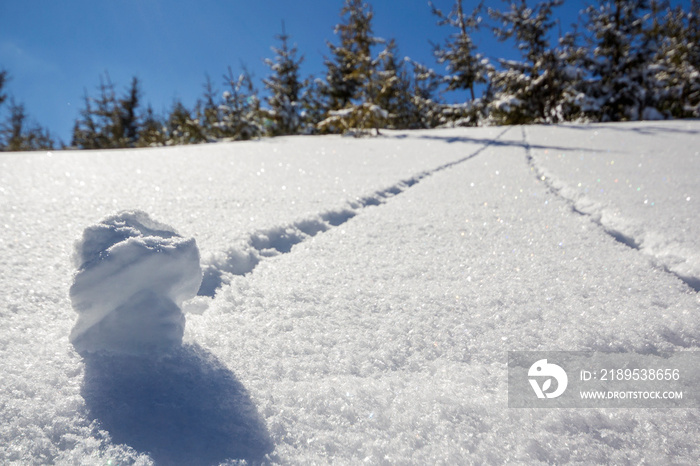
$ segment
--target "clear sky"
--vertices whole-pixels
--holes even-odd
[[[215,0],[0,0],[0,67],[10,72],[11,80],[7,85],[8,93],[24,104],[31,117],[65,142],[69,144],[73,124],[83,104],[84,88],[93,96],[101,74],[107,71],[120,92],[124,92],[133,75],[141,79],[144,105],[150,103],[157,112],[167,110],[175,99],[180,99],[190,108],[201,94],[206,73],[222,91],[223,75],[230,65],[236,74],[243,64],[253,73],[258,89],[263,90],[261,80],[270,73],[262,60],[274,57],[270,47],[276,45],[275,35],[280,34],[283,20],[287,32],[305,58],[301,74],[323,77],[323,57],[328,54],[327,41],[337,41],[332,29],[338,22],[343,0],[257,0],[251,1]],[[438,27],[426,0],[369,0],[375,12],[374,33],[379,37],[397,39],[400,56],[408,56],[428,66],[440,69],[433,58],[431,42],[440,43],[452,32],[449,28]],[[512,45],[498,42],[486,31],[476,38],[480,54],[491,57],[515,57]],[[564,32],[577,19],[586,2],[582,0],[567,0],[558,12]],[[434,4],[447,13],[451,8],[454,0],[434,0]],[[465,9],[469,11],[479,2],[465,0]],[[486,6],[503,7],[505,2],[487,1]],[[464,100],[465,96],[451,95],[448,100]]]

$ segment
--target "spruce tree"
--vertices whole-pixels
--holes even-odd
[[[115,86],[106,72],[104,76],[100,76],[99,95],[95,98],[90,97],[85,90],[84,99],[84,107],[80,112],[80,117],[74,124],[72,143],[73,147],[85,149],[124,148],[137,146],[140,129],[140,117],[138,111],[141,95],[139,80],[134,76],[130,86],[121,98],[117,98]]]
[[[3,93],[3,89],[6,83],[8,78],[8,74],[6,70],[0,70],[0,105],[1,107],[7,97],[7,95]]]
[[[95,112],[97,117],[98,133],[96,139],[98,142],[98,148],[117,148],[121,147],[121,140],[118,136],[119,131],[118,127],[120,123],[119,107],[117,101],[115,87],[110,78],[109,74],[105,72],[104,77],[100,76],[99,95],[94,101],[96,107]]]
[[[437,93],[441,83],[441,79],[435,71],[415,61],[410,61],[413,68],[411,90],[410,88],[411,100],[411,107],[412,115],[410,119],[413,126],[423,128],[433,128],[446,123],[443,113],[446,107],[444,103],[439,101]]]
[[[214,142],[222,138],[223,134],[221,129],[222,113],[219,104],[217,103],[218,97],[218,93],[214,87],[210,77],[206,74],[206,80],[203,86],[204,90],[203,98],[199,100],[196,106],[195,112],[199,121],[203,135],[208,142]]]
[[[653,73],[649,66],[653,59],[655,38],[644,35],[645,22],[649,12],[649,2],[645,0],[616,0],[612,1],[600,0],[597,6],[590,6],[587,10],[587,27],[591,34],[591,46],[593,53],[589,67],[590,74],[595,78],[589,82],[587,94],[595,99],[596,105],[588,109],[587,113],[594,119],[602,121],[636,120],[641,117],[647,108],[652,109],[655,103],[647,91],[652,85]]]
[[[584,122],[589,120],[585,113],[586,109],[596,104],[586,93],[587,65],[587,59],[589,52],[587,47],[580,45],[581,36],[576,25],[573,25],[573,30],[560,37],[558,47],[553,51],[557,66],[557,85],[558,93],[557,98],[558,102],[551,112],[549,120],[553,122],[568,121]]]
[[[386,125],[390,117],[389,112],[377,104],[378,91],[382,88],[375,82],[378,78],[377,71],[379,60],[372,57],[372,47],[383,42],[373,36],[372,25],[373,12],[370,6],[361,0],[346,0],[341,12],[342,23],[336,26],[335,31],[340,37],[340,45],[328,44],[334,57],[332,60],[326,60],[327,72],[324,92],[328,100],[327,108],[328,112],[327,117],[316,126],[322,132],[335,132],[362,131],[374,128],[378,133],[380,128]]]
[[[343,22],[335,26],[335,34],[339,35],[340,41],[339,45],[328,43],[333,59],[326,59],[327,74],[326,79],[327,86],[326,93],[329,99],[328,110],[338,110],[348,107],[354,99],[361,97],[362,89],[370,78],[373,66],[371,48],[380,41],[372,35],[372,27],[371,22],[374,14],[370,6],[361,0],[346,0],[340,14]]]
[[[474,85],[487,82],[487,67],[483,57],[475,51],[476,47],[473,42],[470,35],[473,31],[477,31],[482,20],[480,14],[483,8],[483,2],[479,3],[469,16],[464,15],[462,0],[455,0],[455,4],[451,12],[447,15],[435,7],[432,2],[429,2],[434,15],[439,18],[438,25],[442,26],[446,25],[454,28],[458,31],[452,34],[443,47],[434,45],[434,54],[439,64],[445,64],[449,74],[445,78],[448,85],[448,90],[468,90],[472,101],[475,100]]]
[[[92,100],[87,93],[87,90],[84,90],[84,108],[80,110],[80,118],[75,121],[73,131],[71,146],[75,148],[84,149],[95,149],[100,148],[100,143],[98,140],[98,126],[95,120],[95,113],[92,107]]]
[[[6,99],[7,95],[3,93],[3,89],[8,78],[8,73],[4,70],[0,70],[0,108],[2,108],[2,105]],[[5,150],[5,143],[4,138],[0,136],[0,151]]]
[[[300,100],[303,90],[307,86],[307,81],[300,81],[299,69],[304,57],[297,58],[297,46],[290,47],[288,42],[289,38],[285,31],[283,23],[281,34],[275,37],[280,41],[280,48],[274,47],[275,59],[266,59],[265,62],[274,74],[263,80],[264,85],[270,91],[270,96],[266,98],[269,108],[266,113],[270,122],[268,130],[272,136],[292,134],[296,134],[302,130],[301,110],[303,106]]]
[[[264,134],[264,130],[259,100],[250,73],[245,69],[236,77],[229,66],[228,74],[224,76],[225,83],[229,88],[222,94],[223,100],[219,107],[223,118],[217,126],[221,129],[223,137],[236,140],[246,140],[259,137]]]
[[[18,104],[11,98],[8,118],[0,127],[0,148],[7,151],[22,151],[45,150],[54,148],[54,142],[48,131],[37,124],[29,125],[27,115],[23,104]]]
[[[2,146],[8,151],[16,151],[29,150],[26,146],[25,129],[27,116],[23,105],[15,103],[13,99],[10,103],[10,114],[7,120],[1,127],[0,139],[2,140]]]
[[[166,131],[165,126],[160,117],[155,114],[150,104],[149,105],[142,119],[138,134],[138,147],[154,147],[161,146],[166,144]]]
[[[544,0],[531,9],[524,0],[510,4],[508,9],[504,11],[489,9],[489,14],[502,25],[494,29],[495,36],[502,41],[514,38],[524,61],[500,60],[501,70],[494,70],[491,74],[491,82],[489,110],[492,121],[502,124],[523,124],[535,122],[556,122],[560,120],[557,114],[557,107],[562,96],[567,78],[564,64],[555,50],[551,49],[549,41],[550,30],[557,24],[552,17],[553,9],[561,5],[564,0]]]
[[[207,141],[197,118],[194,118],[191,111],[181,102],[177,99],[173,104],[165,125],[165,145],[172,145],[196,144]]]
[[[140,104],[141,93],[139,79],[133,76],[131,84],[127,92],[118,102],[118,123],[116,129],[115,139],[119,142],[117,144],[121,147],[135,147],[137,142],[140,126],[140,118],[137,112]]]
[[[385,123],[387,127],[395,129],[404,129],[418,127],[412,120],[413,112],[413,102],[411,98],[411,84],[409,75],[404,66],[405,60],[396,59],[397,49],[395,40],[391,39],[387,43],[385,48],[377,57],[378,64],[374,79],[369,84],[376,87],[372,92],[376,105],[388,113],[388,118]]]
[[[326,89],[326,84],[321,78],[308,78],[309,83],[304,89],[300,100],[302,106],[301,115],[303,123],[303,134],[314,134],[317,130],[317,126],[328,114],[327,98],[325,93]]]
[[[689,11],[684,10],[679,6],[666,8],[662,17],[655,17],[652,26],[644,33],[653,38],[658,38],[658,47],[655,54],[652,67],[655,87],[652,91],[658,108],[664,115],[676,118],[700,118],[700,1],[692,0]],[[656,9],[653,3],[652,10]]]

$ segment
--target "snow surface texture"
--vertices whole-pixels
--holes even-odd
[[[176,348],[181,344],[185,326],[185,317],[180,308],[182,302],[195,296],[202,281],[199,253],[195,240],[182,238],[171,227],[154,221],[143,211],[124,211],[86,228],[80,240],[76,242],[73,261],[78,270],[70,290],[71,305],[80,316],[69,338],[79,353],[110,352],[135,355],[156,353]]]
[[[7,464],[177,464],[216,464],[239,460],[285,464],[470,464],[596,464],[696,464],[699,457],[700,414],[697,410],[507,409],[507,350],[591,350],[652,352],[699,350],[700,328],[698,293],[660,255],[621,238],[607,222],[575,203],[583,197],[608,205],[676,251],[677,263],[692,261],[700,226],[700,194],[697,177],[700,122],[648,122],[586,126],[480,128],[389,133],[379,138],[293,137],[250,142],[161,149],[0,155],[0,284],[7,298],[0,303],[0,407],[0,462]],[[125,209],[139,209],[194,236],[201,251],[205,278],[198,297],[182,304],[188,318],[182,345],[160,361],[126,355],[81,358],[67,340],[75,317],[69,298],[71,241],[98,218]],[[624,193],[595,190],[620,188],[620,167],[635,176]]]
[[[576,126],[563,127],[556,131],[548,131],[540,126],[522,130],[540,143],[541,147],[532,149],[529,157],[539,176],[552,188],[571,203],[576,211],[589,216],[618,240],[652,257],[657,264],[675,274],[695,290],[700,292],[700,237],[696,228],[700,212],[698,208],[697,187],[700,176],[700,145],[697,129],[689,124],[673,126],[648,124],[638,127],[591,125],[584,136],[580,138],[581,128]],[[623,145],[611,144],[609,138],[598,138],[601,131],[627,133],[632,136],[635,150],[629,150]],[[582,141],[584,148],[561,148],[570,140]],[[566,160],[574,158],[573,164]]]

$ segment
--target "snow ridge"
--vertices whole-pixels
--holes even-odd
[[[650,257],[654,265],[669,273],[673,274],[696,292],[700,292],[700,256],[683,245],[669,240],[659,233],[648,229],[640,222],[623,215],[617,207],[609,203],[604,204],[596,201],[556,177],[553,173],[537,163],[533,155],[532,148],[529,143],[526,128],[522,127],[523,144],[526,150],[527,161],[537,178],[543,182],[551,191],[569,204],[574,212],[588,217],[608,234],[617,241]]]
[[[506,128],[492,140],[487,142],[477,150],[459,159],[441,165],[430,170],[424,171],[366,196],[359,197],[345,206],[338,209],[325,211],[313,217],[293,222],[291,224],[258,230],[229,249],[211,256],[203,267],[203,277],[198,296],[214,297],[218,289],[229,280],[229,275],[244,275],[250,273],[263,259],[289,253],[293,246],[331,228],[340,226],[360,213],[363,208],[382,205],[431,175],[450,168],[474,158],[505,135],[510,128]]]

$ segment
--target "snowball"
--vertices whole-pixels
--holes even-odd
[[[195,296],[202,280],[198,249],[194,238],[183,238],[167,225],[154,221],[143,211],[123,211],[87,228],[75,246],[74,263],[78,270],[70,290],[71,305],[79,315],[69,339],[80,354],[103,351],[130,354],[146,354],[166,350],[180,345],[184,334],[185,318],[181,310],[182,302]]]

